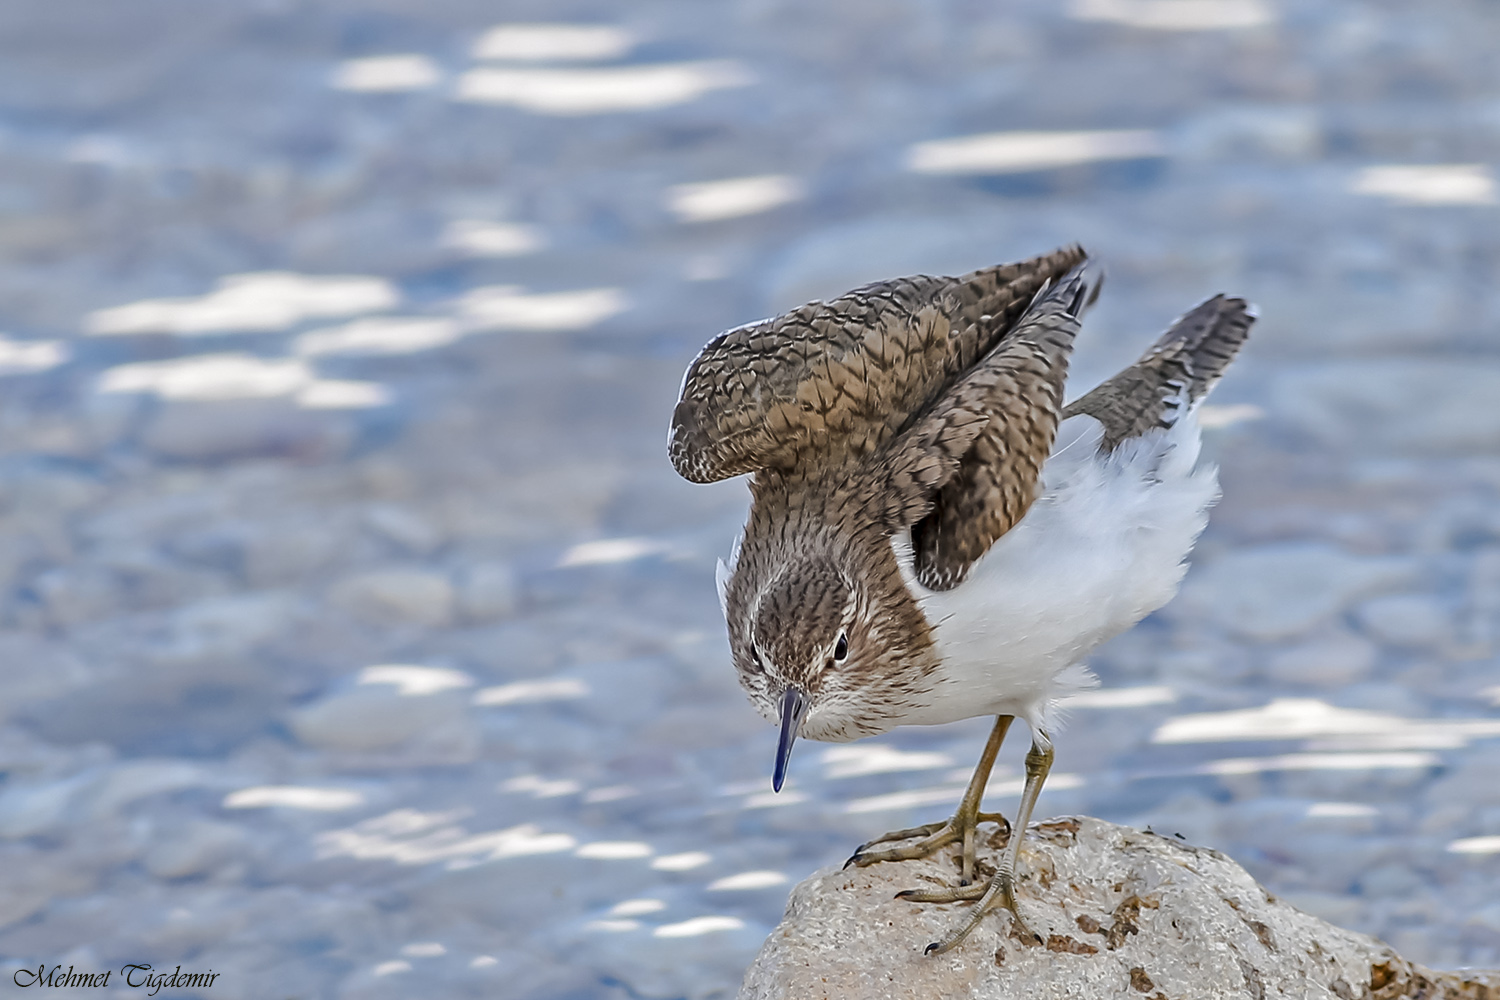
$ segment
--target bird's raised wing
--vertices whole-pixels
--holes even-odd
[[[956,586],[991,545],[1025,515],[1036,495],[1040,471],[1055,439],[1068,361],[1081,316],[1099,290],[1080,265],[1034,301],[1011,333],[889,446],[869,495],[878,506],[873,515],[893,530],[910,527],[916,579],[931,590],[945,590]]]
[[[1205,301],[1183,316],[1135,363],[1064,408],[1063,419],[1084,413],[1098,419],[1105,429],[1099,447],[1104,452],[1113,451],[1122,442],[1156,428],[1167,428],[1211,390],[1245,341],[1255,317],[1245,300],[1219,295]]]
[[[808,463],[808,457],[838,451],[840,461],[869,455],[885,444],[1006,336],[1039,290],[1085,260],[1081,248],[1072,247],[1026,261],[979,270],[958,278],[919,276],[874,283],[827,302],[813,302],[777,317],[727,331],[712,340],[688,368],[671,426],[668,452],[677,471],[692,482],[709,482],[763,469],[792,470]]]

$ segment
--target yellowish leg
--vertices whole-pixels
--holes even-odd
[[[1003,740],[1014,716],[998,716],[981,757],[955,815],[949,820],[885,834],[859,847],[845,865],[865,866],[879,862],[908,860],[924,857],[955,841],[963,842],[961,884],[966,886],[973,881],[975,862],[975,834],[978,824],[985,821],[1004,822],[1004,817],[997,813],[982,813],[978,808]],[[870,851],[875,844],[919,838],[916,843]]]
[[[1020,847],[1036,801],[1053,761],[1053,746],[1047,734],[1039,729],[1034,732],[1033,745],[1026,758],[1026,781],[1017,815],[1017,819],[997,872],[981,892],[978,886],[961,887],[953,890],[912,890],[899,894],[898,898],[921,902],[949,902],[979,897],[979,904],[974,907],[969,919],[959,930],[942,941],[930,944],[925,950],[928,954],[941,954],[958,945],[981,921],[985,915],[997,907],[1008,909],[1019,928],[1026,934],[1031,934],[1019,912],[1014,893],[1015,873]]]

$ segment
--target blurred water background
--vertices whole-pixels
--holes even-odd
[[[797,752],[787,792],[769,794],[774,732],[749,709],[733,680],[712,581],[748,501],[742,482],[692,487],[670,471],[662,440],[681,370],[714,332],[880,277],[971,269],[1081,240],[1110,274],[1075,358],[1074,394],[1130,360],[1179,312],[1219,290],[1252,297],[1263,319],[1206,413],[1225,491],[1180,599],[1092,658],[1103,685],[1074,708],[1038,816],[1082,811],[1223,848],[1289,901],[1440,967],[1500,964],[1500,198],[1499,6],[1477,0],[1092,0],[791,2],[374,0],[7,0],[0,10],[0,968],[141,964],[220,972],[212,997],[613,999],[729,997],[796,881],[882,830],[946,816],[980,751],[986,720]],[[1025,740],[1005,750],[989,802],[1012,808]]]

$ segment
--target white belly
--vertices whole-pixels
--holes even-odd
[[[1196,468],[1200,440],[1196,417],[1186,414],[1175,426],[1126,443],[1103,460],[1096,453],[1101,427],[1091,416],[1073,417],[1060,428],[1057,445],[1043,469],[1043,493],[1022,521],[992,547],[957,588],[940,593],[925,589],[907,571],[907,583],[933,627],[942,663],[938,683],[925,710],[903,721],[912,724],[938,724],[981,715],[1016,715],[1034,726],[1045,723],[1047,711],[1062,695],[1093,683],[1080,661],[1098,644],[1131,626],[1174,596],[1186,567],[1183,561],[1206,524],[1208,509],[1218,496],[1215,468]],[[893,541],[904,570],[911,565],[909,538]]]

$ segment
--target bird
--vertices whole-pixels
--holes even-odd
[[[959,945],[994,909],[1003,908],[1029,934],[1014,895],[1017,864],[1026,827],[1053,760],[1052,732],[1060,703],[1095,682],[1083,661],[1091,650],[1171,600],[1219,493],[1216,468],[1200,461],[1198,408],[1240,350],[1256,317],[1245,300],[1216,294],[1181,317],[1131,365],[1070,403],[1063,403],[1068,365],[1083,314],[1100,293],[1099,270],[1078,245],[953,277],[919,275],[882,281],[721,333],[688,366],[671,420],[667,452],[678,474],[698,484],[749,474],[751,504],[743,533],[715,575],[737,678],[756,710],[780,729],[772,783],[780,791],[797,738],[845,743],[907,725],[945,724],[983,715],[996,718],[974,774],[951,819],[884,835],[859,847],[847,863],[860,866],[918,858],[961,843],[959,884],[901,893],[913,902],[980,901],[957,931],[925,948],[939,954]],[[1006,733],[1017,718],[1031,730],[1023,792],[1004,852],[988,881],[975,879],[977,827],[1005,819],[979,806]]]

